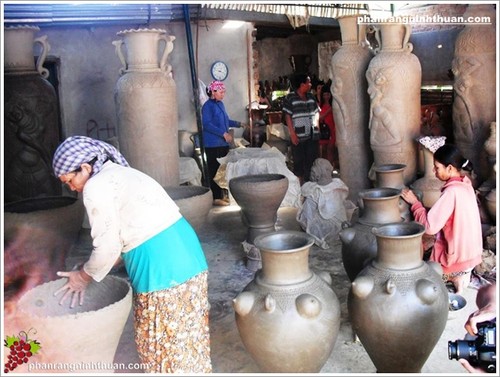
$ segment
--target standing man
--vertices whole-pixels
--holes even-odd
[[[313,162],[318,157],[319,145],[319,114],[320,110],[315,98],[310,92],[312,86],[310,77],[305,74],[297,74],[294,78],[294,85],[295,91],[288,94],[285,98],[283,104],[283,111],[285,114],[285,120],[290,134],[291,146],[293,161],[293,172],[299,178],[301,185],[310,180],[310,173]]]

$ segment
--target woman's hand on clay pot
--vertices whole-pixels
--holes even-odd
[[[64,293],[59,303],[61,306],[67,298],[71,296],[71,301],[70,308],[74,308],[78,300],[80,306],[83,304],[84,293],[88,285],[92,280],[91,276],[86,273],[83,269],[77,271],[61,272],[57,272],[58,276],[69,278],[66,284],[54,293],[56,297],[59,293],[64,292]]]
[[[400,196],[409,204],[412,205],[419,201],[418,200],[417,196],[414,194],[412,190],[408,189],[404,188],[406,189],[403,189]]]

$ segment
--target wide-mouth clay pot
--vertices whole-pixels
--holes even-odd
[[[100,282],[92,281],[85,290],[83,304],[70,308],[71,297],[67,298],[64,304],[59,304],[63,294],[54,295],[67,281],[66,277],[42,284],[29,291],[21,297],[17,304],[15,320],[8,330],[17,334],[22,331],[29,332],[31,338],[39,343],[41,348],[39,352],[32,357],[32,362],[21,366],[26,367],[35,362],[49,369],[38,370],[29,370],[33,372],[86,372],[114,372],[113,360],[121,336],[132,306],[132,288],[126,280],[109,274]]]

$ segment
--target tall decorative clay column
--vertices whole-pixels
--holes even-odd
[[[5,42],[4,46],[5,52],[4,67],[5,71],[4,82],[5,87],[4,96],[4,154],[5,202],[10,202],[42,196],[56,196],[62,194],[61,183],[52,175],[52,156],[59,142],[59,129],[57,96],[54,88],[46,78],[50,75],[48,70],[42,67],[50,48],[46,35],[35,38],[36,33],[41,29],[33,26],[4,27]],[[38,44],[41,48],[41,52],[35,64],[33,49]]]
[[[115,100],[118,119],[118,134],[121,151],[133,167],[146,173],[158,181],[163,187],[179,185],[178,117],[176,85],[171,73],[171,66],[167,64],[167,57],[173,49],[174,36],[166,35],[166,30],[156,29],[132,29],[118,32],[117,36],[123,36],[122,40],[112,41],[116,48],[116,52],[122,63],[121,76],[117,82],[115,93]],[[126,47],[126,59],[122,51],[122,44]]]
[[[366,75],[369,85],[368,92],[370,96],[370,144],[374,154],[374,161],[376,166],[392,163],[405,164],[404,178],[407,185],[416,179],[417,165],[417,146],[416,139],[420,132],[420,111],[421,66],[417,57],[411,53],[413,46],[408,42],[411,32],[411,26],[407,24],[388,23],[375,26],[376,32],[375,36],[380,45],[376,50],[376,56],[371,60]]]
[[[464,156],[472,162],[474,170],[477,175],[478,184],[489,178],[490,170],[486,153],[483,147],[489,136],[490,123],[496,120],[496,31],[495,6],[491,4],[476,5],[470,4],[464,14],[464,18],[473,17],[490,17],[491,24],[480,25],[476,24],[466,26],[457,37],[455,44],[455,52],[452,67],[454,75],[454,90],[455,96],[453,104],[453,130],[455,142]]]
[[[365,76],[372,54],[368,48],[368,44],[365,37],[365,25],[357,25],[357,16],[346,16],[338,19],[341,28],[342,40],[342,47],[333,55],[331,63],[332,67],[332,84],[331,88],[333,100],[332,106],[336,125],[336,137],[339,154],[340,176],[343,181],[349,188],[349,200],[357,201],[359,191],[372,187],[368,176],[368,172],[373,161],[373,157],[369,147],[369,132],[368,128],[369,98],[367,94],[368,85]]]

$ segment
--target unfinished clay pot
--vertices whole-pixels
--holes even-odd
[[[238,329],[244,345],[261,370],[266,373],[318,373],[328,359],[335,345],[340,325],[340,305],[337,297],[331,286],[331,276],[325,272],[315,273],[309,269],[309,251],[314,242],[313,238],[304,232],[292,231],[279,231],[258,236],[255,240],[256,246],[260,249],[262,257],[262,269],[257,272],[255,277],[233,301]]]
[[[246,240],[248,243],[253,244],[256,236],[274,231],[277,218],[277,212],[285,196],[288,189],[288,180],[286,176],[279,174],[259,174],[257,175],[249,175],[232,178],[229,182],[229,186],[230,192],[240,207],[243,220],[248,229]]]
[[[76,198],[67,196],[33,198],[10,203],[4,205],[4,267],[5,286],[14,301],[27,290],[43,283],[55,279],[57,271],[66,270],[65,262],[72,245],[76,241],[81,228],[84,214],[84,207],[82,201]]]
[[[401,189],[389,188],[374,188],[360,191],[359,196],[361,200],[361,215],[357,221],[352,225],[347,222],[343,224],[343,229],[338,233],[342,243],[342,261],[347,274],[350,280],[353,281],[357,275],[364,267],[368,261],[376,256],[377,250],[376,238],[372,232],[372,228],[385,224],[404,221],[400,214],[398,203]]]
[[[54,296],[55,292],[67,282],[66,278],[52,281],[38,286],[22,296],[17,305],[16,324],[17,329],[9,328],[10,332],[26,331],[33,329],[31,337],[40,343],[41,351],[36,354],[36,362],[49,368],[34,372],[53,373],[75,373],[72,369],[85,365],[80,372],[90,373],[95,372],[114,373],[113,362],[115,353],[126,322],[132,306],[132,288],[126,280],[108,274],[101,282],[91,282],[85,292],[83,305],[77,305],[71,310],[68,300],[62,305],[58,305],[62,295]],[[28,365],[20,365],[28,370]]]
[[[442,270],[440,265],[434,262],[424,263],[421,257],[422,237],[425,229],[423,225],[415,222],[388,224],[372,229],[377,241],[378,253],[358,275],[352,283],[348,297],[348,310],[353,328],[374,364],[378,373],[419,373],[421,369],[443,333],[447,322],[449,305],[448,292],[441,278]]]
[[[170,186],[165,188],[167,194],[172,198],[179,208],[180,212],[193,227],[198,232],[206,222],[208,213],[212,207],[213,197],[212,192],[209,188],[202,186]]]

